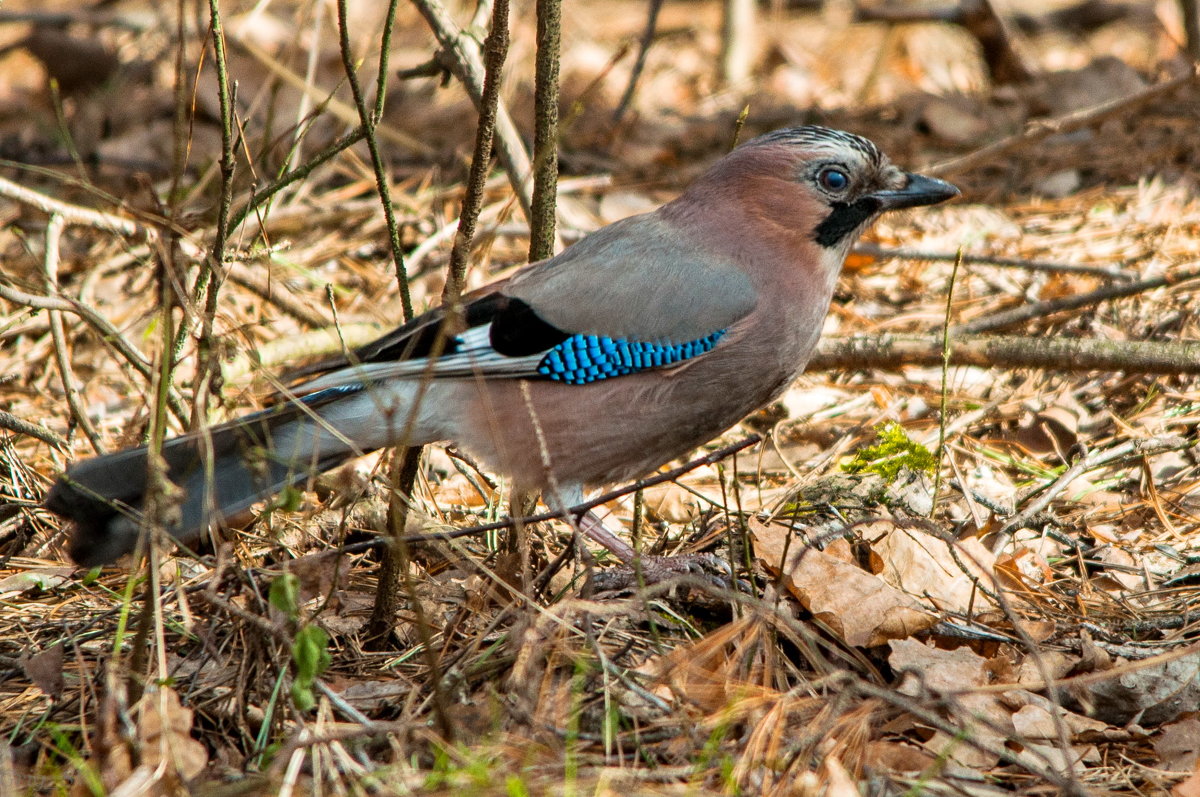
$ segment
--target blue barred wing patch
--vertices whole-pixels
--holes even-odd
[[[537,372],[551,379],[569,384],[583,384],[678,363],[711,351],[727,331],[719,330],[702,338],[677,344],[639,342],[594,335],[575,334],[550,349],[538,363]]]

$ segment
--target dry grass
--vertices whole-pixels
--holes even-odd
[[[362,635],[378,585],[375,554],[340,551],[386,528],[387,454],[370,456],[322,481],[296,512],[277,509],[228,534],[218,550],[86,573],[68,565],[62,528],[37,505],[56,472],[93,451],[81,418],[108,451],[140,440],[153,410],[152,382],[85,318],[0,299],[0,409],[67,441],[62,449],[27,434],[0,432],[0,720],[0,793],[396,793],[877,794],[969,791],[1163,793],[1197,766],[1196,612],[1200,474],[1194,452],[1200,388],[1194,377],[910,366],[806,375],[779,404],[746,421],[769,442],[607,507],[646,547],[719,551],[739,567],[736,591],[693,582],[633,595],[589,595],[586,566],[572,559],[533,598],[521,593],[520,562],[495,535],[417,546],[393,638],[382,646]],[[728,146],[738,112],[750,102],[749,132],[808,119],[868,134],[905,166],[922,167],[967,153],[1033,119],[1103,102],[1179,68],[1170,8],[1074,36],[1050,30],[1026,42],[1040,68],[1084,70],[993,90],[966,34],[934,23],[892,29],[799,12],[772,11],[753,85],[723,89],[713,82],[719,3],[668,3],[631,111],[616,130],[608,122],[629,74],[646,4],[623,2],[571,5],[566,18],[560,230],[566,240],[664,200]],[[187,125],[172,121],[174,23],[127,12],[142,29],[73,24],[76,39],[7,53],[0,64],[0,175],[53,199],[139,221],[142,232],[111,232],[70,216],[47,276],[47,214],[25,202],[0,200],[0,287],[65,299],[107,321],[146,364],[162,357],[158,288],[164,272],[190,287],[213,235],[220,149],[210,51],[191,94],[202,44],[193,32],[183,47]],[[955,175],[965,200],[880,223],[872,241],[888,249],[1118,267],[1137,277],[1188,272],[1200,263],[1200,90],[1193,84],[1144,107]],[[210,421],[256,408],[286,365],[339,344],[324,329],[337,322],[352,342],[400,320],[397,286],[366,148],[359,144],[292,185],[230,236],[231,266],[214,321],[224,375]],[[241,131],[234,211],[285,167],[305,162],[355,120],[322,103],[329,90],[348,103],[329,7],[285,2],[253,17],[248,4],[224,8]],[[1015,267],[860,254],[851,258],[827,323],[826,334],[940,333],[946,319],[962,324],[1020,304],[1091,291],[1110,277]],[[455,85],[393,80],[381,140],[388,157],[415,305],[425,308],[440,297],[474,131],[474,114]],[[1120,341],[1198,339],[1195,280],[1027,322],[1015,333]],[[421,471],[410,532],[466,527],[504,515],[504,484],[435,448]],[[506,181],[492,179],[468,282],[478,286],[522,262],[527,233]],[[946,434],[939,474],[848,475],[841,466],[891,422],[932,450]],[[532,22],[524,12],[514,26],[505,98],[520,126],[531,118]],[[413,10],[401,8],[391,63],[408,68],[430,57],[430,37]],[[383,6],[366,1],[355,8],[352,40],[370,72]],[[535,577],[571,546],[566,525],[530,529]],[[189,409],[197,356],[192,335],[174,372],[180,407]],[[1053,501],[998,538],[1012,516],[1048,489]],[[113,69],[100,87],[70,82],[72,63],[85,74]],[[324,650],[328,665],[306,681],[303,657]],[[119,57],[117,69],[83,44],[95,39]],[[293,157],[296,119],[315,109]],[[71,412],[59,354],[83,414]],[[45,66],[58,76],[59,98],[46,87]],[[16,42],[29,28],[10,25],[0,33]]]

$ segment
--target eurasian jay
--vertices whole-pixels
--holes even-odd
[[[603,227],[557,255],[462,297],[460,307],[427,312],[335,363],[263,412],[164,442],[168,478],[183,490],[178,523],[167,531],[181,542],[192,542],[207,528],[355,456],[382,447],[453,440],[524,491],[543,490],[561,508],[580,504],[584,488],[637,477],[701,445],[780,394],[803,369],[816,343],[845,257],[858,235],[884,211],[939,203],[959,194],[954,185],[894,167],[871,141],[845,132],[805,125],[771,132],[735,147],[668,205]],[[71,464],[49,492],[45,507],[75,523],[70,553],[82,565],[105,564],[134,549],[142,527],[141,510],[147,483],[147,450],[143,446]],[[628,561],[630,548],[608,541]]]

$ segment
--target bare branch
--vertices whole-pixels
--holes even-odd
[[[949,364],[1001,368],[1036,368],[1066,371],[1115,371],[1150,374],[1200,374],[1200,342],[1110,341],[1039,337],[993,336],[972,336],[950,338]],[[822,339],[808,365],[808,371],[871,368],[890,370],[906,366],[933,366],[942,364],[943,350],[941,337],[933,336],[857,336]]]
[[[477,109],[482,109],[485,70],[479,44],[474,38],[459,29],[439,0],[414,0],[414,4],[426,20],[442,48],[450,69],[464,86]],[[532,218],[532,194],[528,181],[532,173],[531,163],[517,130],[504,104],[499,102],[496,113],[496,148],[497,154],[507,173],[509,180],[527,218]]]
[[[534,263],[554,255],[558,165],[557,149],[558,139],[559,65],[561,41],[561,13],[560,0],[537,0],[537,47],[535,77],[534,185],[533,189],[529,260]]]

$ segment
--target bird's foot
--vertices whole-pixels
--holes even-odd
[[[646,586],[685,577],[699,580],[719,588],[731,587],[732,571],[726,561],[711,553],[694,554],[670,556],[640,556],[630,563],[595,571],[592,576],[591,587],[596,592],[631,591],[640,586]]]

